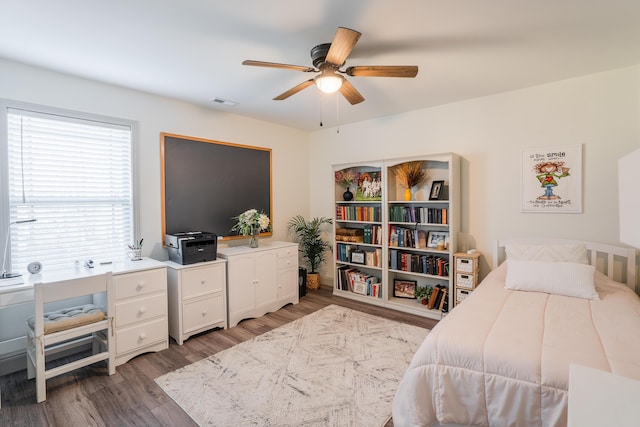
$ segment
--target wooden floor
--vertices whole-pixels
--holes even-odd
[[[307,292],[298,305],[288,305],[278,311],[259,318],[246,320],[231,329],[206,332],[189,339],[180,347],[171,338],[169,349],[161,352],[141,355],[118,367],[115,375],[109,377],[106,373],[106,365],[100,363],[51,379],[47,381],[47,401],[36,405],[34,380],[28,381],[24,371],[0,377],[1,397],[0,426],[195,426],[194,422],[155,384],[154,379],[164,374],[197,361],[332,304],[343,306],[398,321],[431,329],[437,321],[333,296],[329,287]],[[394,425],[390,421],[387,426]]]

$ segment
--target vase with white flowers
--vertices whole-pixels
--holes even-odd
[[[259,212],[255,209],[250,209],[232,218],[238,221],[232,228],[231,231],[235,231],[244,236],[251,235],[251,241],[249,245],[252,248],[258,248],[258,235],[261,231],[265,231],[269,229],[270,221],[269,217],[263,212]]]

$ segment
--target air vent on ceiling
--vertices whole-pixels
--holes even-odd
[[[231,101],[216,97],[213,98],[209,101],[216,103],[231,107],[235,106],[239,103],[232,101]]]

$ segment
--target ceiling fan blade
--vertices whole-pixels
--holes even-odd
[[[345,73],[350,76],[382,77],[401,77],[412,78],[416,76],[418,72],[418,66],[353,66],[346,69]]]
[[[339,91],[347,100],[351,105],[354,105],[364,101],[365,99],[349,81],[345,79],[342,85],[339,90]]]
[[[343,27],[339,27],[335,35],[325,59],[326,62],[339,66],[343,64],[355,46],[361,35],[361,33],[357,31]]]
[[[272,99],[275,100],[283,100],[289,97],[314,84],[314,79],[310,79],[288,90],[274,98]]]
[[[264,67],[284,69],[288,69],[293,70],[307,72],[315,72],[319,71],[310,67],[294,65],[277,63],[251,60],[246,60],[242,62],[243,65]]]

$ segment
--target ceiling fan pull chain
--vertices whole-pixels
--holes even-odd
[[[339,107],[339,98],[337,94],[337,92],[335,97],[336,101],[336,110],[337,128],[337,132],[335,133],[339,134],[340,130],[339,128],[340,126]]]

